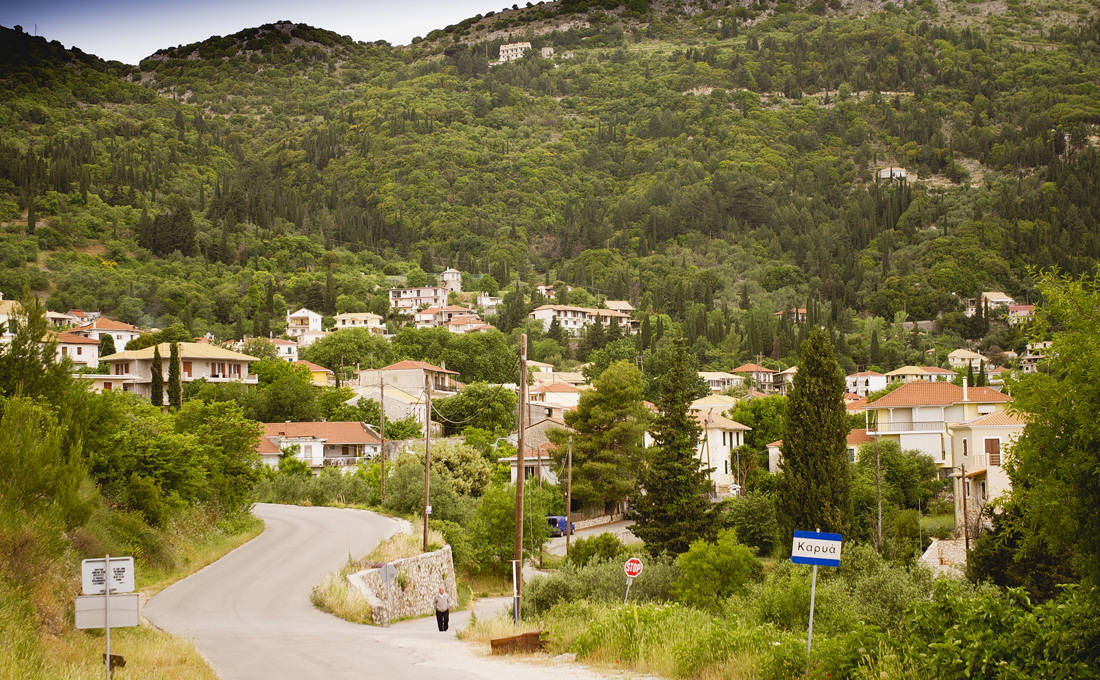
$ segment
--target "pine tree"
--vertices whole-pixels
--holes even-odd
[[[872,332],[870,344],[870,363],[876,366],[880,366],[882,361],[882,356],[878,329],[876,327]]]
[[[658,411],[650,430],[654,443],[646,452],[647,463],[640,472],[639,485],[632,499],[634,524],[632,531],[643,540],[650,554],[686,552],[692,541],[701,538],[713,538],[716,530],[716,513],[707,496],[711,489],[708,471],[703,469],[695,453],[702,430],[689,410],[690,403],[697,397],[697,375],[693,360],[685,348],[683,340],[678,338],[671,348],[670,361],[661,381],[656,403]]]
[[[177,408],[181,405],[182,397],[181,381],[178,343],[173,342],[170,346],[170,351],[169,372],[167,385],[168,395],[168,403],[170,407]]]
[[[787,535],[796,529],[810,530],[817,529],[842,532],[847,528],[851,514],[850,473],[846,444],[847,418],[843,397],[845,382],[827,333],[816,328],[804,343],[788,402],[787,422],[783,440],[783,469],[778,486],[777,507]]]
[[[161,355],[159,351],[159,345],[154,346],[153,363],[151,370],[151,402],[154,406],[161,407],[163,404],[164,381],[163,374],[163,364]]]
[[[555,316],[552,320],[547,331],[547,337],[553,340],[564,347],[566,342],[565,334],[557,317]]]

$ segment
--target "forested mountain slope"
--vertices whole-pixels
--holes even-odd
[[[406,47],[360,43],[325,30],[282,22],[157,52],[135,67],[106,62],[4,28],[0,96],[0,185],[4,230],[0,290],[13,297],[27,284],[56,308],[97,307],[130,320],[234,336],[279,318],[284,305],[384,310],[385,276],[450,264],[474,276],[488,272],[501,284],[560,280],[670,316],[715,346],[737,335],[735,354],[772,351],[770,312],[817,299],[842,326],[852,313],[931,319],[984,289],[1002,289],[1023,299],[1033,294],[1027,266],[1090,270],[1100,255],[1097,126],[1100,122],[1100,20],[1088,5],[1065,3],[960,3],[927,1],[898,5],[871,3],[561,2],[507,11],[440,29]],[[523,40],[536,48],[520,61],[491,66],[501,43]],[[880,168],[905,167],[909,181],[876,181]]]

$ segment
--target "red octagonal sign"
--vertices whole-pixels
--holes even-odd
[[[642,571],[643,565],[640,559],[632,557],[625,562],[624,569],[626,575],[631,578],[637,577]]]

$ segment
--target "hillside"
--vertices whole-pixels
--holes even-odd
[[[898,5],[870,2],[796,3],[560,2],[501,12],[428,33],[408,47],[359,43],[332,32],[283,22],[156,53],[134,67],[110,64],[5,28],[0,115],[0,220],[5,220],[0,291],[11,298],[28,285],[56,309],[98,308],[127,320],[161,326],[183,321],[194,332],[230,337],[277,322],[286,306],[384,311],[387,276],[451,265],[502,284],[563,281],[681,322],[705,364],[722,365],[772,350],[782,332],[771,311],[817,302],[838,329],[866,336],[849,342],[850,362],[866,365],[869,332],[855,317],[934,318],[984,289],[1034,299],[1028,267],[1059,267],[1071,273],[1091,270],[1100,255],[1097,126],[1100,122],[1100,22],[1085,3],[925,2]],[[529,40],[534,49],[519,61],[490,66],[503,42]],[[880,169],[905,167],[908,181],[877,181]]]

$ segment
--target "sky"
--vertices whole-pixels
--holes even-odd
[[[325,29],[366,42],[385,40],[395,45],[409,43],[413,38],[472,16],[512,6],[501,0],[122,0],[0,0],[0,26],[21,25],[26,33],[40,35],[105,59],[135,64],[159,49],[197,42],[214,35],[228,35],[244,29],[284,19]]]

